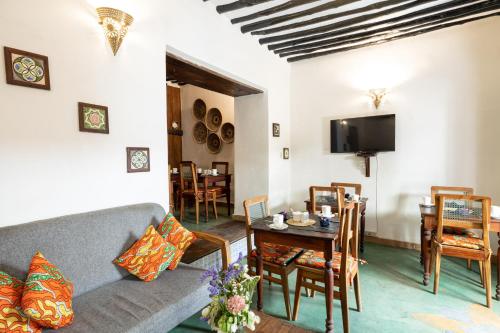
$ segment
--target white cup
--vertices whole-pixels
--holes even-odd
[[[216,169],[212,169],[211,172],[212,175],[216,176],[218,174],[218,170]]]
[[[432,198],[428,196],[424,196],[422,199],[423,205],[427,206],[431,206],[432,204]]]
[[[174,174],[178,172],[178,169],[177,168],[173,168],[172,171]]]
[[[490,212],[491,217],[498,218],[500,217],[500,207],[498,206],[491,206],[491,214]]]
[[[360,198],[361,197],[357,194],[354,194],[353,196],[353,200],[354,202],[358,202]]]
[[[331,216],[331,206],[327,205],[323,205],[322,207],[321,205],[321,209],[322,215],[327,217]]]
[[[302,215],[301,219],[302,223],[304,223],[308,222],[309,218],[309,214],[308,212],[304,212]]]
[[[280,227],[282,226],[284,222],[283,215],[281,214],[274,214],[273,217],[273,224],[278,227]]]
[[[210,175],[211,174],[211,170],[207,170],[209,169],[205,170],[204,171],[205,176],[206,175]]]
[[[293,216],[292,214],[293,220],[295,222],[300,222],[302,218],[303,215],[302,212],[293,212]]]
[[[197,173],[200,174],[201,174],[203,170],[201,169],[203,168],[197,168]]]

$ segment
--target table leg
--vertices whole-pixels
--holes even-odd
[[[430,264],[431,260],[430,246],[431,238],[431,234],[432,230],[424,228],[424,233],[423,252],[424,270],[424,274],[423,283],[426,287],[429,283],[430,274],[431,270]]]
[[[255,241],[257,257],[256,260],[256,273],[260,278],[257,285],[257,294],[258,298],[257,305],[257,309],[262,312],[263,306],[263,272],[264,272],[263,268],[263,264],[262,255],[259,242]]]
[[[231,176],[228,175],[227,174],[225,183],[226,187],[225,192],[226,190],[226,197],[228,213],[228,216],[231,216],[231,208],[230,204],[231,200]]]
[[[208,222],[208,202],[209,198],[208,187],[208,176],[205,176],[204,179],[204,185],[205,193],[204,191],[205,197],[205,222],[209,223]]]
[[[423,260],[424,242],[424,220],[422,217],[421,221],[420,240],[421,244],[420,259],[420,263],[422,266],[424,262]]]
[[[332,263],[331,258],[326,261],[325,266],[325,290],[326,312],[327,315],[326,320],[326,332],[328,333],[334,331],[333,306],[333,298],[334,294],[333,285],[334,282],[333,277]]]
[[[498,243],[499,246],[497,252],[497,280],[496,293],[496,297],[497,301],[500,301],[500,232],[496,234],[499,238]]]
[[[365,209],[361,211],[361,216],[360,223],[361,221],[360,234],[360,249],[361,253],[364,253],[364,248],[365,230],[365,217],[366,209]]]

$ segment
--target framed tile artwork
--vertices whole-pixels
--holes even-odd
[[[126,147],[127,157],[127,173],[142,172],[150,172],[150,152],[149,148],[141,147]]]
[[[41,55],[8,47],[4,47],[4,53],[6,72],[6,79],[8,84],[23,86],[41,89],[50,90],[50,82],[48,58],[49,57]]]
[[[280,137],[280,124],[278,123],[273,123],[272,125],[273,137]]]
[[[78,105],[79,131],[84,132],[89,132],[98,133],[109,134],[109,128],[108,107],[104,106],[97,105],[79,102]]]

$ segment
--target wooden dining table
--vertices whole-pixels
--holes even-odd
[[[329,227],[321,228],[318,216],[312,215],[309,218],[317,220],[314,225],[306,227],[298,227],[290,225],[284,230],[278,230],[272,229],[268,226],[273,222],[271,217],[260,219],[253,221],[250,227],[254,233],[254,243],[256,247],[257,257],[257,264],[256,271],[260,279],[257,286],[257,292],[258,298],[257,307],[259,311],[262,311],[264,306],[263,297],[263,262],[261,250],[262,244],[266,242],[315,250],[324,252],[325,262],[325,287],[326,309],[326,328],[325,332],[333,332],[334,328],[333,310],[334,284],[334,279],[332,265],[332,259],[335,248],[335,244],[339,237],[339,225],[338,220],[330,223]]]
[[[429,283],[431,271],[431,242],[432,232],[437,228],[437,223],[436,208],[433,206],[426,206],[420,205],[421,223],[421,262],[424,266],[424,272],[423,283],[426,287]],[[497,251],[497,276],[496,299],[500,301],[500,219],[495,218],[491,218],[490,223],[490,232],[495,232],[499,237],[498,243],[499,247]]]

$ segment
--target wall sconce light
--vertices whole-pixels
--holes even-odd
[[[128,28],[133,22],[133,17],[130,15],[117,9],[106,7],[100,7],[96,9],[99,16],[99,22],[103,27],[105,35],[112,49],[114,55],[116,55],[121,44],[126,34],[127,34]]]
[[[375,108],[378,109],[385,95],[388,93],[387,90],[382,88],[383,89],[371,89],[369,92],[369,96],[372,98]]]

